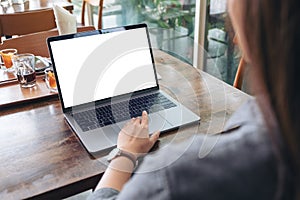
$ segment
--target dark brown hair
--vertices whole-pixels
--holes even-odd
[[[300,0],[238,0],[243,2],[243,28],[250,54],[250,63],[254,70],[258,71],[266,88],[269,101],[278,123],[284,148],[281,152],[284,157],[285,161],[288,165],[293,178],[293,189],[295,193],[295,198],[300,198],[300,175],[300,119],[300,28]]]

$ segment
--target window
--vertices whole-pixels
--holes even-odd
[[[195,17],[198,11],[196,4],[200,2],[199,0],[104,0],[103,19],[103,28],[139,23],[147,23],[150,29],[151,40],[153,48],[158,48],[171,54],[193,65],[194,63],[194,52],[196,44],[194,41],[195,31]],[[239,59],[239,55],[232,44],[229,34],[225,28],[226,10],[226,0],[207,0],[206,5],[206,18],[205,43],[204,47],[208,53],[207,59],[205,60],[203,70],[232,85],[236,70]],[[81,8],[81,0],[73,0],[76,7],[74,13],[80,16]],[[93,13],[94,19],[93,21],[97,22],[97,8],[94,8]]]

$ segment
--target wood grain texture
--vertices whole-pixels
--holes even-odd
[[[31,34],[24,35],[19,37],[6,40],[0,45],[0,50],[10,48],[14,48],[18,50],[18,53],[31,53],[37,56],[50,57],[48,50],[46,39],[49,37],[58,35],[58,31],[56,29],[54,30],[45,31]],[[83,27],[79,27],[77,28],[77,32],[91,31],[96,29],[92,26],[85,26]]]
[[[29,0],[24,3],[24,6],[23,4],[19,4],[11,5],[6,8],[5,8],[1,6],[0,9],[0,18],[2,14],[3,15],[17,13],[34,11],[39,10],[52,8],[54,4],[56,4],[65,8],[66,10],[71,11],[75,8],[71,2],[72,1],[64,0]]]
[[[53,9],[49,8],[51,9],[46,9],[28,12],[23,12],[11,14],[1,15],[0,16],[1,27],[0,32],[1,36],[4,35],[12,36],[15,35],[23,35],[38,32],[50,30],[56,28],[55,16],[54,15]]]
[[[104,0],[83,0],[82,4],[81,15],[81,24],[85,25],[85,13],[86,9],[91,9],[92,7],[96,7],[97,7],[98,11],[97,16],[98,14],[97,27],[98,29],[102,29],[102,20],[103,6]],[[92,17],[94,16],[89,16]],[[89,6],[93,6],[91,7]]]
[[[0,190],[0,195],[1,199],[19,199],[35,197],[42,199],[45,198],[61,198],[80,191],[89,187],[94,187],[106,168],[104,164],[91,157],[83,147],[75,135],[69,128],[64,119],[59,102],[56,97],[45,101],[32,102],[0,110],[0,175],[1,179]],[[180,128],[177,130],[163,134],[160,139],[160,147],[187,140],[198,134],[210,134],[220,131],[231,114],[245,101],[251,97],[205,73],[200,71],[161,51],[154,51],[155,59],[157,63],[157,71],[163,77],[160,81],[160,88],[178,100],[193,111],[201,116],[201,122],[198,124]]]
[[[29,101],[37,100],[57,95],[57,93],[53,93],[48,89],[44,80],[44,76],[37,76],[36,83],[37,84],[33,87],[29,88],[22,88],[17,80],[5,83],[0,83],[1,96],[0,101],[0,108],[1,108],[9,106],[13,106],[17,104],[20,104],[25,103]]]
[[[22,4],[16,4],[10,5],[6,8],[2,6],[0,8],[0,35],[3,36],[23,35],[38,32],[50,30],[56,28],[56,24],[53,9],[52,10],[53,5],[58,5],[63,7],[72,13],[73,8],[73,4],[66,0],[30,0]]]

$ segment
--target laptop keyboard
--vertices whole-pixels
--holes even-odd
[[[121,102],[114,104],[96,108],[91,110],[85,111],[79,113],[73,114],[74,119],[80,127],[84,132],[119,122],[135,117],[141,116],[142,112],[144,110],[150,113],[156,112],[162,110],[168,109],[169,108],[177,106],[160,93],[155,93],[157,94],[152,94],[136,98],[131,99],[128,101]]]

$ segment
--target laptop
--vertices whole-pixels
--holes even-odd
[[[76,134],[88,152],[93,155],[108,150],[116,146],[118,134],[124,125],[133,117],[141,116],[143,109],[149,113],[149,128],[150,134],[158,130],[162,132],[174,129],[184,125],[199,122],[200,117],[160,90],[149,37],[148,29],[146,24],[133,25],[58,36],[48,38],[47,42],[57,83],[59,97],[65,119]]]

